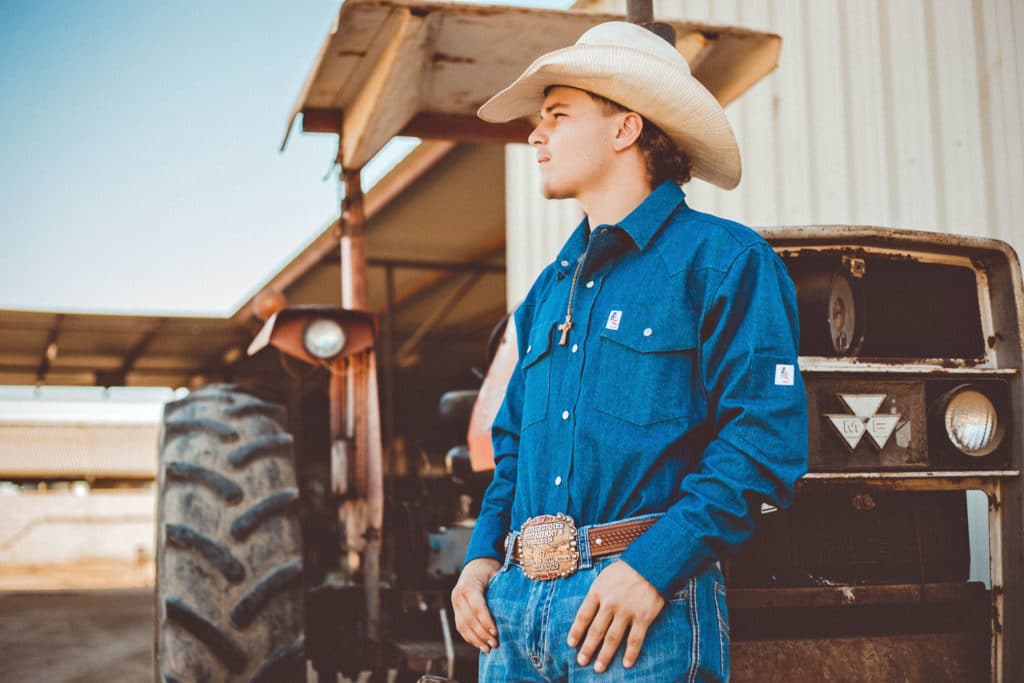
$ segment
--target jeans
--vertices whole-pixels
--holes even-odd
[[[497,625],[499,647],[480,657],[479,680],[486,683],[577,681],[641,681],[663,683],[682,681],[688,683],[726,681],[729,675],[729,631],[724,582],[719,564],[714,563],[692,578],[667,602],[647,632],[639,658],[629,670],[622,666],[625,637],[607,670],[599,675],[592,670],[597,651],[586,668],[575,663],[578,650],[566,644],[568,632],[592,583],[603,569],[619,559],[618,555],[592,560],[586,553],[581,553],[580,569],[569,577],[545,581],[528,580],[520,566],[512,562],[509,550],[503,566],[487,585],[487,603]]]

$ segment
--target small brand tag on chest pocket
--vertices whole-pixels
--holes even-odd
[[[618,330],[620,326],[622,314],[622,310],[613,310],[610,312],[605,328],[611,330]]]

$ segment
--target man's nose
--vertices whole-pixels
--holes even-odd
[[[545,143],[546,139],[546,135],[543,133],[542,128],[544,124],[541,122],[533,129],[528,138],[528,143],[532,145],[540,145]]]

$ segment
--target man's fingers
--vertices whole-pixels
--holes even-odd
[[[575,647],[582,639],[599,608],[599,601],[593,593],[588,593],[577,613],[568,635],[567,640],[567,644],[571,647]]]
[[[456,625],[457,630],[467,643],[485,652],[489,652],[492,648],[497,647],[497,630],[492,617],[487,606],[485,597],[482,591],[474,587],[463,587],[458,588],[454,591],[452,600]]]
[[[586,666],[590,661],[593,655],[601,644],[614,616],[614,611],[610,609],[605,608],[599,610],[597,614],[592,621],[588,629],[586,638],[578,653],[577,661],[580,666]]]
[[[620,616],[614,619],[608,629],[605,635],[602,647],[598,655],[594,665],[594,672],[601,673],[607,669],[617,651],[628,626],[628,620]]]
[[[483,626],[474,619],[469,621],[457,621],[456,628],[465,641],[472,646],[485,652],[489,653],[492,648],[496,647],[497,641],[495,637],[490,635]]]
[[[623,658],[623,664],[624,668],[631,668],[638,658],[648,629],[648,624],[635,621],[631,625]]]
[[[485,597],[482,592],[475,592],[468,596],[469,605],[473,618],[471,622],[476,633],[483,640],[491,647],[497,647],[497,630],[491,614],[487,606]]]

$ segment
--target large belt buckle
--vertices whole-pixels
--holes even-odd
[[[577,532],[574,520],[561,513],[554,516],[542,515],[528,519],[522,526],[519,537],[518,560],[528,578],[532,580],[547,580],[567,577],[578,570],[579,554],[577,544]]]

